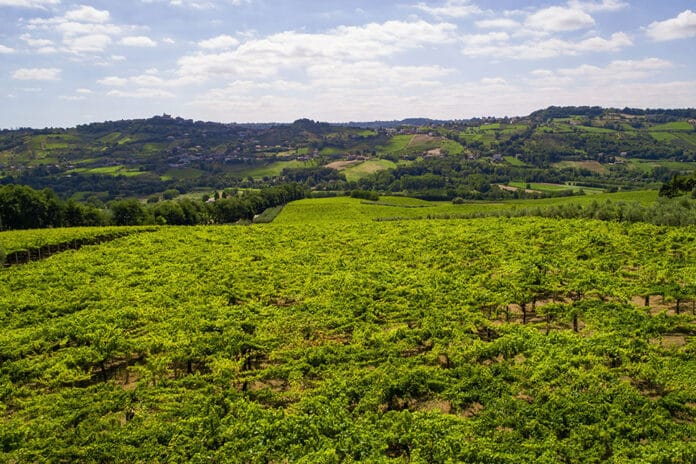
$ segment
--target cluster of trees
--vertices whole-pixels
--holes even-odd
[[[663,184],[660,189],[659,196],[674,197],[687,193],[691,193],[692,198],[696,198],[696,174],[691,174],[690,176],[678,175],[673,176],[671,180]]]
[[[529,118],[542,121],[557,118],[566,118],[574,116],[583,116],[591,118],[598,117],[609,113],[619,113],[636,116],[649,116],[655,118],[696,118],[696,109],[692,108],[680,109],[642,109],[626,107],[622,109],[610,108],[606,109],[598,106],[567,106],[563,107],[551,106],[545,109],[538,110],[530,114]]]
[[[50,188],[38,191],[26,186],[16,185],[0,186],[0,230],[85,226],[162,224],[181,225],[233,223],[242,220],[250,221],[256,215],[268,208],[285,204],[290,201],[304,198],[307,192],[303,185],[295,183],[254,191],[241,191],[237,195],[219,199],[213,202],[206,202],[191,199],[167,200],[154,203],[144,203],[136,199],[113,200],[104,209],[71,200],[63,201]]]
[[[353,198],[358,198],[370,201],[379,201],[380,197],[378,192],[374,191],[355,189],[350,192],[350,196]]]
[[[569,133],[539,133],[527,138],[513,138],[499,144],[499,150],[506,155],[522,154],[521,159],[530,164],[548,167],[550,163],[559,162],[565,160],[594,160],[605,162],[625,152],[628,156],[644,159],[674,159],[688,161],[694,159],[696,150],[685,150],[684,146],[668,144],[657,141],[649,133],[628,133],[619,138],[613,133],[588,134],[577,130]]]
[[[545,109],[532,112],[529,117],[534,120],[541,121],[541,122],[550,120],[556,118],[567,118],[573,116],[584,116],[590,118],[598,117],[604,114],[604,108],[597,106],[567,106],[563,107],[551,106]]]
[[[324,183],[324,184],[339,181],[345,181],[345,175],[344,175],[335,169],[319,166],[314,167],[286,168],[281,171],[281,178],[291,182],[300,182],[312,187]]]
[[[107,218],[103,211],[89,205],[72,201],[63,201],[51,189],[45,189],[38,191],[26,186],[12,185],[0,186],[0,230],[40,228],[53,227],[66,227],[102,225],[107,222]]]
[[[143,207],[144,216],[138,216],[141,220],[145,218],[145,222],[115,222],[120,225],[135,225],[147,223],[148,218],[152,217],[155,223],[175,225],[212,224],[227,224],[242,221],[251,221],[266,209],[283,205],[291,201],[305,198],[309,192],[301,184],[290,183],[276,187],[272,187],[256,191],[241,191],[234,195],[224,196],[212,202],[202,202],[191,200],[174,200],[159,202],[149,207]],[[111,204],[112,211],[115,206]]]
[[[399,166],[395,169],[378,172],[354,182],[336,185],[332,188],[342,188],[380,191],[389,193],[406,192],[411,196],[429,200],[451,200],[458,197],[475,200],[496,200],[508,198],[533,198],[571,195],[573,190],[555,192],[527,194],[523,191],[504,191],[494,186],[498,184],[506,184],[512,180],[523,179],[528,182],[549,183],[564,183],[569,181],[580,185],[606,188],[627,186],[619,179],[606,178],[602,181],[587,169],[550,169],[515,167],[504,164],[494,164],[486,160],[463,160],[451,157],[423,159],[407,166]]]
[[[136,176],[116,176],[73,173],[69,176],[62,175],[55,169],[43,167],[39,167],[23,171],[16,175],[10,175],[0,179],[0,183],[5,185],[16,184],[26,185],[38,190],[49,188],[63,198],[68,198],[78,192],[88,192],[99,193],[100,199],[109,200],[120,196],[137,195],[147,195],[163,191],[169,188],[175,187],[183,191],[197,186],[199,182],[185,182],[180,183],[174,180],[162,180],[158,175],[150,173],[143,173]]]

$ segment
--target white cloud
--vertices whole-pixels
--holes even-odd
[[[83,5],[79,8],[67,12],[64,17],[70,21],[93,23],[105,23],[109,21],[110,15],[109,11],[105,10],[99,10],[93,7]]]
[[[34,8],[45,9],[46,6],[56,5],[60,4],[60,0],[0,0],[0,7],[5,6],[15,7]]]
[[[422,2],[415,5],[415,8],[437,17],[449,17],[460,18],[469,16],[475,14],[481,13],[482,11],[479,7],[473,4],[468,0],[447,0],[442,6],[436,7]]]
[[[612,81],[621,82],[644,79],[653,75],[663,70],[673,67],[673,64],[669,61],[657,58],[648,58],[641,60],[615,60],[605,67],[600,67],[586,64],[575,68],[566,68],[558,70],[558,75],[578,79],[589,79],[597,81]]]
[[[26,21],[26,29],[32,33],[23,34],[22,38],[31,46],[40,48],[38,52],[42,53],[55,52],[59,51],[81,56],[98,54],[104,51],[120,37],[139,28],[131,26],[122,26],[111,23],[109,11],[99,10],[90,6],[82,6],[72,9],[63,15],[46,18],[34,18]],[[43,31],[52,38],[57,34],[60,38],[61,46],[53,46],[53,40],[43,37],[35,37],[34,34]],[[134,41],[142,46],[144,42],[141,38]],[[126,41],[133,40],[125,36]]]
[[[186,7],[196,9],[210,9],[215,8],[219,6],[216,2],[212,1],[188,0],[163,0],[168,2],[171,6]],[[240,5],[251,3],[251,0],[226,0],[224,3],[230,4],[234,6],[242,6]],[[141,0],[146,3],[151,3],[158,0]]]
[[[600,2],[594,1],[571,0],[567,3],[571,8],[589,12],[593,12],[618,11],[629,6],[628,2],[621,0],[601,0]]]
[[[362,61],[349,63],[326,63],[311,65],[307,68],[307,75],[309,79],[309,88],[315,91],[336,92],[349,92],[361,89],[389,88],[394,89],[401,89],[421,87],[430,87],[442,85],[438,80],[451,74],[454,70],[435,65],[431,66],[392,66],[376,61]]]
[[[157,43],[149,37],[145,36],[130,36],[124,37],[119,41],[119,44],[127,46],[136,47],[156,47]]]
[[[129,82],[139,87],[156,87],[164,85],[165,81],[159,77],[151,74],[145,74],[136,76],[129,79]]]
[[[120,35],[123,31],[121,27],[111,24],[84,23],[69,21],[59,21],[52,29],[60,33],[65,37],[72,37],[82,35],[98,34],[111,35]],[[34,19],[30,23],[35,21]]]
[[[614,33],[607,39],[597,36],[586,39],[579,42],[573,47],[575,52],[581,53],[584,52],[613,52],[618,51],[633,44],[631,39],[627,34],[620,32]]]
[[[215,4],[209,1],[205,1],[203,2],[199,1],[185,0],[170,0],[170,5],[177,6],[189,7],[195,9],[210,9],[215,7]]]
[[[227,35],[219,35],[219,36],[198,42],[199,47],[206,49],[218,49],[220,50],[229,49],[239,45],[239,40],[231,36]]]
[[[291,93],[310,89],[307,85],[296,82],[281,80],[262,82],[247,80],[236,80],[229,83],[224,87],[220,88],[214,88],[207,91],[202,95],[198,97],[198,101],[218,101],[242,98],[260,92],[264,93],[273,92],[276,96],[279,93]]]
[[[595,105],[620,108],[627,107],[637,107],[641,108],[652,107],[668,107],[678,108],[696,106],[696,81],[671,81],[658,83],[644,82],[607,81],[598,86],[595,80],[589,80],[585,83],[581,82],[571,82],[557,88],[535,87],[530,88],[528,92],[517,94],[508,99],[506,109],[518,109],[512,114],[525,114],[532,110],[551,105]],[[505,104],[494,96],[491,100],[492,106]]]
[[[468,50],[475,50],[480,47],[486,47],[494,44],[503,45],[508,43],[510,39],[510,35],[505,32],[492,32],[484,34],[475,34],[462,36]],[[478,53],[467,53],[465,54],[475,55]]]
[[[696,13],[690,10],[685,10],[676,17],[663,21],[657,21],[650,24],[646,30],[647,35],[653,40],[658,41],[666,41],[687,38],[696,37]]]
[[[123,78],[114,76],[110,76],[105,78],[104,78],[97,81],[98,84],[113,87],[122,87],[126,86],[129,82],[127,78]]]
[[[216,53],[199,53],[185,56],[179,59],[179,76],[202,80],[217,77],[238,79],[251,78],[266,78],[277,75],[282,69],[292,68],[299,69],[325,62],[341,62],[361,61],[390,56],[409,50],[417,49],[429,45],[454,43],[456,26],[448,23],[440,23],[432,24],[421,20],[412,22],[390,21],[379,24],[373,23],[362,26],[342,26],[324,33],[310,34],[291,31],[278,33],[262,38],[252,38],[240,44],[235,50]]]
[[[142,99],[147,98],[157,99],[168,98],[175,98],[174,94],[168,91],[149,88],[140,88],[133,90],[111,90],[105,95],[112,97]]]
[[[96,53],[104,51],[112,42],[110,35],[100,34],[91,34],[89,35],[69,36],[63,39],[63,43],[70,52],[79,54],[86,53]]]
[[[77,90],[76,88],[76,93],[83,95],[89,95],[94,93],[91,89],[83,88],[78,88]]]
[[[496,77],[494,78],[484,78],[480,80],[480,83],[484,86],[507,86],[508,84],[507,80],[501,77]]]
[[[59,96],[59,99],[65,101],[81,101],[86,99],[86,97],[82,95],[63,95]]]
[[[424,106],[431,106],[428,97],[431,93],[443,88],[443,78],[453,75],[454,70],[440,66],[394,66],[378,61],[360,61],[354,62],[325,61],[306,66],[306,79],[299,81],[272,78],[266,81],[243,79],[236,80],[225,86],[208,91],[193,100],[189,106],[222,120],[228,120],[231,115],[243,113],[245,120],[282,120],[289,121],[302,117],[310,117],[323,120],[349,120],[364,119],[366,114],[378,119],[391,118],[406,111],[410,115],[425,114],[420,110]]]
[[[553,32],[568,31],[592,27],[595,23],[594,19],[588,14],[581,10],[577,9],[554,6],[537,11],[528,16],[525,24],[535,29]]]
[[[520,23],[514,20],[507,18],[496,18],[498,19],[493,19],[476,21],[476,26],[483,29],[516,29],[521,27]]]
[[[585,53],[602,52],[614,52],[631,45],[632,41],[630,37],[623,33],[614,33],[609,38],[605,38],[597,36],[578,41],[564,40],[556,38],[550,38],[519,43],[509,40],[507,33],[494,32],[487,34],[468,35],[463,37],[464,47],[462,51],[464,55],[474,57],[482,57],[494,59],[504,58],[526,60],[552,58],[560,56],[573,56]]]
[[[145,89],[149,89],[158,94],[170,93],[167,89],[176,88],[191,83],[189,80],[175,77],[168,79],[162,76],[159,70],[153,68],[147,70],[141,74],[127,77],[109,76],[98,80],[97,83],[103,86],[122,89],[124,94],[128,93],[133,94],[140,93]]]
[[[15,50],[14,49],[0,44],[0,54],[10,54],[15,52]]]
[[[20,39],[27,43],[30,46],[36,48],[51,47],[54,45],[53,41],[45,39],[35,39],[29,34],[24,34],[20,36]]]
[[[598,84],[597,80],[567,78],[549,70],[538,70],[533,73],[534,81],[526,82],[522,76],[504,80],[495,77],[424,88],[417,93],[396,87],[384,86],[343,89],[318,88],[303,92],[282,92],[282,82],[273,81],[265,88],[252,81],[239,81],[222,88],[214,89],[190,101],[187,112],[195,118],[225,121],[291,121],[300,117],[329,121],[343,121],[373,119],[399,119],[410,116],[442,118],[466,118],[484,114],[499,115],[522,115],[549,105],[595,105],[620,107],[673,107],[696,106],[696,81],[676,81],[659,83],[608,81]],[[541,81],[545,76],[549,82]]]
[[[60,78],[61,70],[57,68],[20,68],[13,73],[12,78],[18,80],[33,80],[44,81],[59,80]]]
[[[569,0],[566,6],[552,6],[536,10],[505,10],[497,17],[491,12],[487,12],[489,18],[474,22],[479,29],[507,30],[515,38],[529,40],[533,38],[540,39],[549,39],[556,33],[562,33],[590,28],[595,25],[595,20],[588,12],[616,11],[626,7],[627,3],[621,0]]]

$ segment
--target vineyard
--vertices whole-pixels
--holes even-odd
[[[474,462],[497,463],[615,462],[696,463],[696,228],[580,219],[512,218],[445,219],[443,215],[476,207],[385,197],[377,203],[348,198],[307,199],[288,204],[272,223],[247,226],[137,227],[120,237],[0,270],[0,460],[4,462]],[[88,229],[13,232],[11,250],[21,249],[22,243],[66,243]],[[107,229],[93,229],[93,236],[103,235]]]
[[[6,231],[0,232],[0,244],[7,255],[4,264],[9,265],[24,263],[28,261],[46,258],[53,254],[70,249],[78,249],[82,246],[109,241],[135,233],[156,230],[151,227],[105,227],[99,228],[91,227],[77,227],[73,228],[45,229],[37,229],[17,231]]]

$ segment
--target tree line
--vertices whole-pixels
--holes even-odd
[[[122,199],[112,201],[104,208],[78,202],[74,200],[61,200],[51,189],[35,190],[27,186],[13,184],[0,187],[0,230],[88,226],[160,224],[179,225],[212,224],[222,224],[253,220],[254,216],[261,213],[268,208],[283,205],[290,201],[304,198],[308,193],[301,184],[291,183],[280,186],[253,191],[243,191],[226,194],[207,202],[191,199],[167,200],[154,203],[144,203],[137,199]]]
[[[594,200],[586,205],[570,203],[543,207],[533,207],[514,209],[481,211],[460,216],[465,218],[498,217],[537,217],[561,219],[593,219],[605,221],[637,223],[642,222],[662,226],[687,226],[696,224],[696,202],[684,197],[677,199],[660,198],[655,204],[643,205],[637,202],[615,202],[608,200],[601,202]]]

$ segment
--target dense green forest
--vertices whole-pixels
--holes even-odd
[[[0,455],[5,462],[572,462],[627,462],[684,463],[696,461],[696,361],[696,229],[590,219],[520,218],[443,219],[444,214],[593,203],[593,198],[581,197],[512,202],[507,204],[437,203],[402,197],[381,197],[378,201],[343,197],[291,201],[270,225],[136,228],[110,241],[55,253],[49,258],[0,270]],[[14,245],[59,242],[94,228],[1,232],[0,241]],[[597,196],[649,206],[656,195],[619,193]]]

